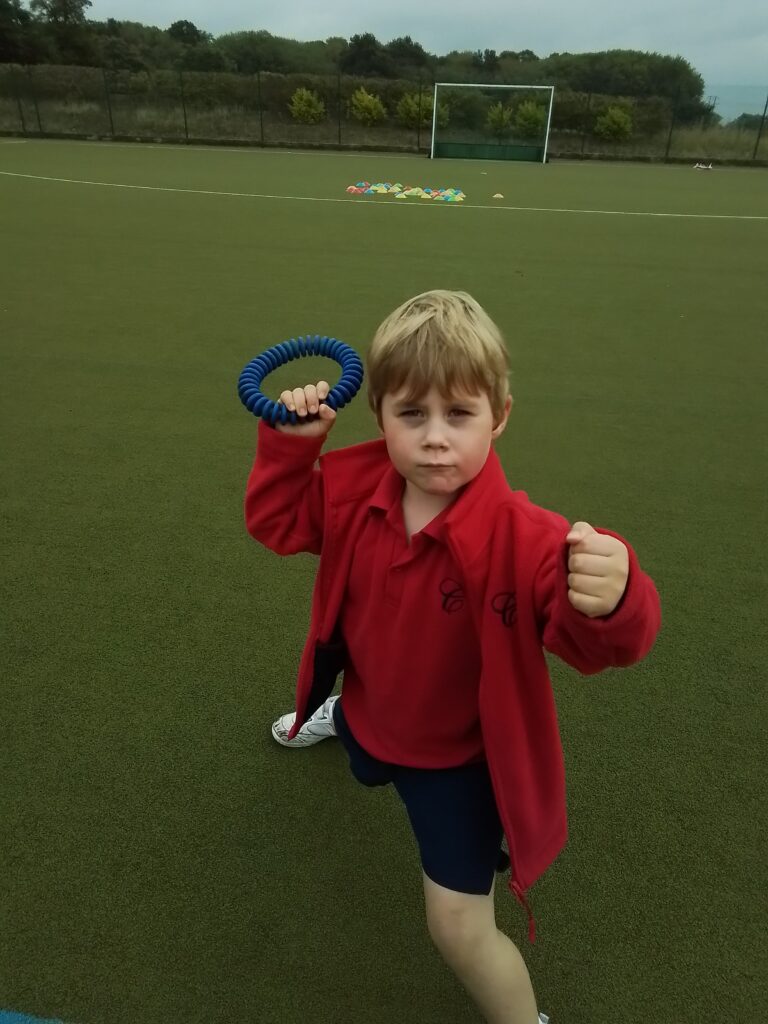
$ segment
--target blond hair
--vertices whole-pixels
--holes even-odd
[[[380,423],[382,402],[385,394],[398,392],[405,387],[408,401],[420,400],[434,385],[445,399],[461,391],[468,394],[487,393],[495,423],[501,421],[509,391],[509,356],[499,329],[479,304],[469,294],[459,291],[431,290],[411,298],[391,313],[378,328],[367,356],[368,392],[370,404]]]

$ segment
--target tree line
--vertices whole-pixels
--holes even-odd
[[[92,21],[86,17],[92,0],[30,0],[28,7],[20,0],[0,0],[0,63],[79,65],[152,74],[161,70],[328,75],[340,74],[381,79],[440,80],[500,84],[553,84],[558,88],[580,93],[666,99],[676,110],[679,121],[693,121],[712,114],[703,98],[704,81],[699,73],[683,58],[630,50],[616,50],[588,53],[556,53],[540,57],[528,48],[518,51],[489,49],[432,54],[408,35],[383,43],[370,33],[305,42],[275,36],[265,30],[233,32],[215,37],[186,20],[177,21],[165,30],[131,21]]]

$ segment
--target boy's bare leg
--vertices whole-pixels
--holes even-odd
[[[519,951],[509,938],[496,928],[493,890],[486,896],[466,894],[444,888],[424,875],[423,879],[429,932],[439,951],[472,997],[489,1024],[538,1024],[536,1001],[527,969]]]

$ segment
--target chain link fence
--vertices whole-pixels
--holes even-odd
[[[47,65],[27,66],[1,64],[0,69],[0,134],[26,136],[310,148],[374,149],[401,152],[429,152],[433,82],[292,74],[259,73],[252,75],[213,72],[129,71]],[[714,108],[696,124],[687,123],[675,104],[657,97],[611,97],[556,89],[549,152],[554,158],[698,162],[768,166],[768,132],[765,127],[768,97],[762,111],[749,112],[728,124],[719,123]],[[316,124],[301,123],[291,115],[291,99],[299,88],[310,90],[320,101],[322,113]],[[354,115],[352,96],[361,88],[381,99],[379,120]],[[606,116],[611,109],[623,111],[630,126],[628,133],[606,130]]]

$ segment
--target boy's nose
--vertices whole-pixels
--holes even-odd
[[[443,448],[447,447],[447,442],[444,433],[438,423],[428,424],[424,439],[425,446],[432,448]]]

